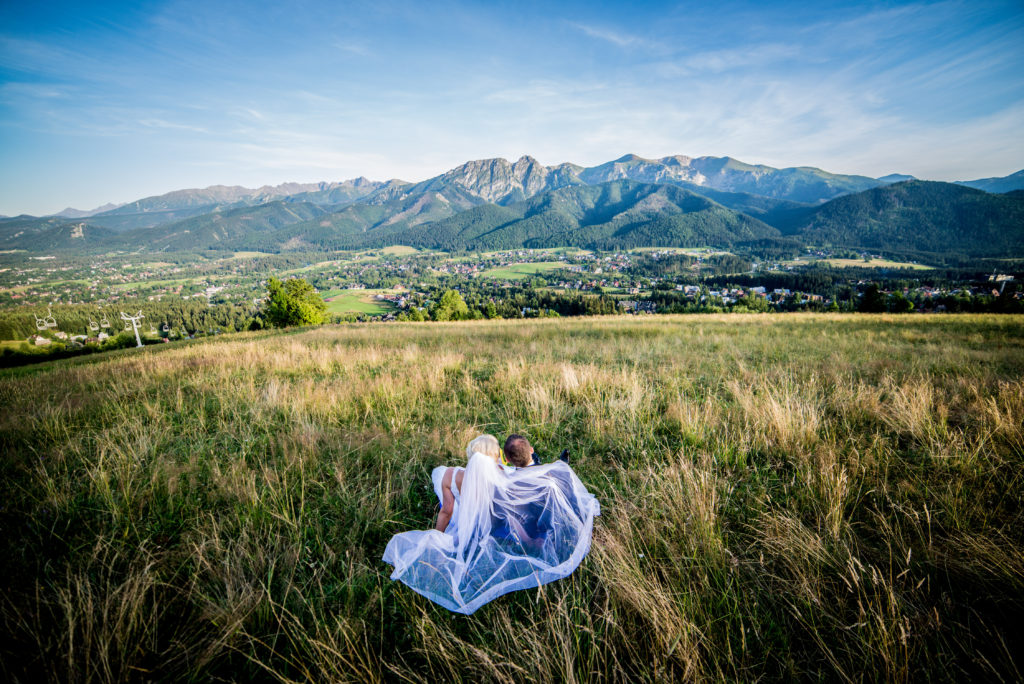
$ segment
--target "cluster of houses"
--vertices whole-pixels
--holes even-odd
[[[618,306],[625,312],[654,314],[656,310],[656,305],[654,301],[636,300],[618,300]]]
[[[375,295],[375,299],[379,301],[387,301],[399,308],[405,309],[410,305],[409,298],[411,293],[407,292],[398,292],[392,293],[386,292]],[[400,284],[396,289],[402,287]]]
[[[804,302],[820,302],[824,299],[822,295],[810,293],[798,292],[783,288],[777,288],[769,291],[763,286],[757,286],[746,288],[729,288],[708,290],[706,294],[701,294],[701,287],[696,285],[688,285],[678,284],[675,289],[688,297],[705,301],[709,298],[721,300],[725,304],[731,304],[746,296],[763,298],[772,303],[779,303],[797,297]]]
[[[946,288],[927,286],[921,286],[914,288],[905,288],[901,290],[882,290],[882,294],[894,294],[898,292],[909,298],[921,300],[950,296],[957,297],[961,296],[982,297],[999,297],[1005,295],[1018,299],[1022,298],[1022,293],[1014,290],[1011,295],[1006,293],[1006,285],[1016,282],[1013,275],[994,274],[988,277],[991,286]],[[857,283],[858,288],[862,289],[871,283],[862,280]]]
[[[617,272],[629,266],[631,262],[628,252],[601,257],[587,253],[581,253],[569,255],[551,253],[533,250],[511,250],[494,253],[476,263],[464,262],[448,262],[435,266],[433,270],[439,273],[472,277],[476,276],[491,268],[500,268],[532,263],[539,259],[562,262],[566,271],[577,273],[589,272],[597,275],[607,272]]]
[[[486,269],[487,267],[479,264],[461,263],[446,263],[435,267],[434,270],[440,273],[455,275],[474,276]]]
[[[567,290],[590,291],[600,288],[620,288],[626,291],[630,294],[639,294],[642,288],[639,282],[632,281],[601,279],[602,280],[593,279],[585,281],[583,280],[569,281],[562,280],[555,283],[559,287]]]

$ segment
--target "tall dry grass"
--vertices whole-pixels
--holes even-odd
[[[1020,680],[1024,584],[1022,501],[1024,322],[1020,317],[746,316],[741,315],[443,324],[358,325],[274,334],[251,334],[62,362],[0,374],[0,442],[3,454],[0,567],[7,582],[0,601],[4,632],[2,672],[11,681],[275,680],[280,681],[609,681],[830,679],[840,681],[946,679]],[[392,533],[429,526],[434,507],[428,474],[438,464],[460,462],[470,436],[524,432],[548,458],[570,446],[577,472],[603,503],[591,554],[574,576],[555,584],[503,597],[469,617],[452,615],[390,580],[380,556]]]

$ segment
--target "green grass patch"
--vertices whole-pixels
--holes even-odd
[[[234,251],[231,256],[219,261],[227,261],[232,260],[253,258],[273,256],[273,253],[254,251]]]
[[[383,254],[387,255],[400,256],[415,254],[419,252],[419,250],[411,246],[397,245],[392,245],[379,250]]]
[[[140,280],[124,283],[117,283],[110,285],[110,288],[116,291],[121,291],[143,287],[169,287],[187,284],[195,282],[199,280],[210,280],[211,278],[188,277],[190,278],[166,279]]]
[[[320,294],[327,305],[328,312],[340,314],[351,313],[362,313],[374,315],[382,314],[394,311],[396,307],[390,302],[383,300],[376,299],[376,295],[385,292],[393,292],[381,290],[349,290],[331,290]]]
[[[70,279],[66,280],[58,280],[46,282],[34,283],[27,285],[16,286],[8,288],[0,288],[0,292],[9,292],[7,293],[23,292],[30,289],[51,288],[70,285],[81,286],[87,286],[91,284],[91,281],[84,279]]]
[[[893,261],[886,259],[871,259],[869,262],[862,259],[831,258],[821,260],[822,262],[834,267],[841,268],[867,268],[890,269],[927,270],[933,269],[934,267],[927,265],[917,263]]]
[[[661,252],[673,254],[702,255],[700,256],[723,255],[730,254],[730,252],[724,251],[716,248],[706,247],[638,247],[627,250],[632,253],[642,253]]]
[[[508,266],[491,268],[481,273],[482,277],[511,280],[521,280],[536,276],[541,276],[552,271],[559,269],[566,268],[566,263],[555,261],[553,262],[541,262],[514,264]]]

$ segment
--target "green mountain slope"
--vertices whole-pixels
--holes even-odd
[[[677,187],[646,184],[620,180],[593,186],[574,186],[563,188],[505,207],[482,205],[451,218],[421,226],[405,233],[400,241],[405,244],[443,249],[501,249],[519,247],[575,246],[607,249],[643,246],[672,246],[727,245],[738,241],[778,235],[778,231],[755,219],[726,208],[707,198]]]
[[[156,251],[194,250],[215,248],[222,249],[232,249],[237,244],[258,235],[270,232],[323,215],[326,210],[314,204],[275,201],[255,206],[246,206],[205,214],[162,226],[122,233],[112,243],[127,249],[143,248]]]
[[[922,181],[908,181],[837,198],[811,211],[794,225],[785,227],[784,233],[795,235],[808,244],[854,247],[883,251],[951,253],[975,257],[1018,257],[1024,253],[1024,194],[1012,193],[1008,195],[992,194],[954,184]]]
[[[192,217],[205,215],[233,205],[206,204],[205,205],[158,211],[111,213],[103,213],[92,216],[87,219],[91,224],[104,227],[116,232],[126,232],[134,230],[166,225]]]
[[[19,249],[34,252],[41,252],[71,250],[84,250],[105,245],[115,234],[108,229],[94,225],[84,220],[72,220],[55,217],[39,218],[28,216],[0,219],[0,249]]]
[[[310,220],[292,225],[280,230],[259,234],[250,234],[234,243],[237,248],[267,250],[316,248],[321,249],[341,249],[401,243],[405,232],[413,227],[447,218],[479,204],[481,199],[456,185],[439,192],[429,190],[415,194],[399,193],[399,198],[376,204],[352,204],[336,212],[324,214]]]
[[[381,188],[384,184],[361,177],[343,182],[289,183],[252,189],[238,186],[211,186],[206,188],[178,190],[162,195],[144,198],[92,216],[89,222],[120,231],[167,225],[187,218],[249,206],[256,206],[280,201],[328,206],[341,206],[365,198]]]
[[[957,184],[982,190],[992,193],[1004,193],[1024,189],[1024,170],[1022,170],[1004,177],[997,177],[958,182]]]
[[[778,227],[787,223],[791,215],[815,206],[809,204],[743,192],[731,192],[716,190],[712,188],[684,182],[674,182],[680,187],[713,200],[719,204],[757,219],[774,227]]]

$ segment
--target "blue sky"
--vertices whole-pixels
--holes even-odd
[[[774,3],[286,2],[206,2],[63,3],[0,2],[0,214],[55,212],[69,205],[84,208],[208,184],[258,185],[365,177],[421,180],[470,159],[532,155],[544,163],[598,164],[631,152],[652,158],[673,154],[726,156],[776,166],[813,165],[835,172],[877,176],[897,171],[940,181],[1004,175],[1024,168],[1024,3],[1016,2],[860,3]]]

